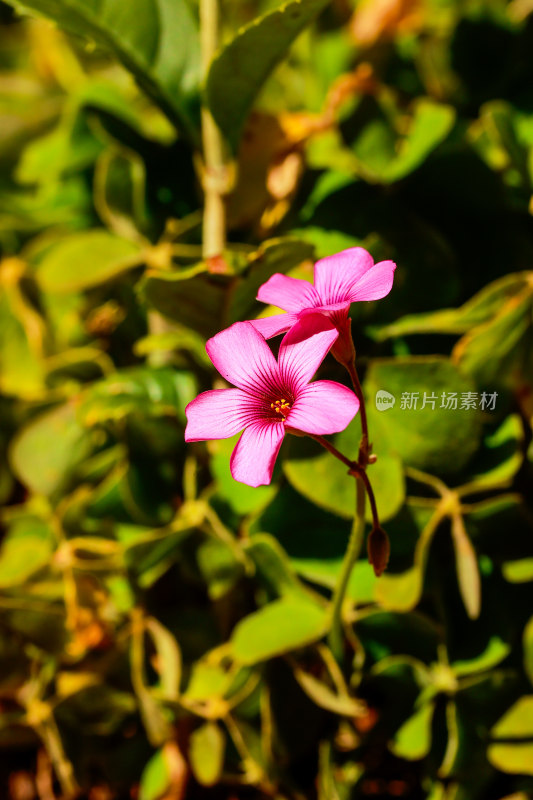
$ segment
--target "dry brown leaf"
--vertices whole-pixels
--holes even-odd
[[[353,38],[359,45],[370,46],[379,41],[387,41],[392,40],[399,34],[418,31],[422,25],[424,17],[422,0],[367,0],[359,4],[352,18],[350,29]]]

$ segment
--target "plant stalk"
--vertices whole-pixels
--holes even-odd
[[[364,484],[360,477],[356,477],[356,509],[349,541],[342,565],[341,573],[332,598],[331,619],[331,625],[328,639],[331,650],[339,662],[343,656],[343,642],[342,609],[351,573],[354,566],[359,557],[363,544],[365,524],[365,504],[366,494]]]
[[[349,374],[356,394],[360,402],[360,406],[359,410],[361,422],[362,434],[359,455],[365,466],[368,462],[369,448],[368,426],[367,419],[365,401],[362,389],[355,364],[355,358],[345,364],[346,368]]]
[[[224,198],[227,181],[227,170],[224,158],[224,143],[220,132],[204,99],[201,112],[202,138],[204,165],[203,183],[204,191],[203,240],[202,254],[204,259],[220,256],[224,252],[226,232],[226,218]],[[219,17],[218,0],[200,0],[200,27],[202,66],[204,81],[207,75],[218,45]]]
[[[352,461],[344,455],[328,441],[321,436],[317,435],[309,435],[336,458],[349,468],[349,472],[352,476],[361,480],[368,495],[371,508],[374,526],[379,527],[379,518],[374,493],[369,479],[364,466],[358,461]]]

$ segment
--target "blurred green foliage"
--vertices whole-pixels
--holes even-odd
[[[526,0],[400,0],[222,1],[222,47],[201,81],[198,7],[186,0],[16,0],[0,6],[0,487],[2,536],[0,546],[0,788],[1,797],[173,800],[202,798],[499,800],[533,795],[532,421],[533,417],[533,5]],[[386,300],[352,307],[353,326],[377,463],[369,468],[392,547],[390,568],[378,581],[363,557],[355,566],[348,590],[345,658],[339,665],[326,645],[330,601],[347,543],[354,503],[353,482],[308,440],[286,442],[272,486],[253,489],[231,480],[228,463],[233,441],[184,446],[184,406],[218,379],[204,351],[205,339],[234,321],[270,312],[254,301],[258,287],[276,271],[310,279],[312,260],[356,244],[398,264],[394,289]],[[227,141],[233,185],[226,199],[228,243],[220,258],[202,260],[202,185],[200,109],[207,102]],[[335,440],[342,451],[355,453],[360,433],[357,420]],[[461,397],[498,394],[493,407],[461,408]],[[381,412],[374,403],[379,389],[395,394],[395,407]],[[322,373],[342,382],[340,369],[330,359]],[[403,407],[402,394],[419,393],[418,408]],[[441,407],[442,393],[459,397],[458,407]]]

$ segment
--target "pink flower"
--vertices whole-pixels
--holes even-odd
[[[276,273],[260,289],[256,299],[283,309],[288,313],[251,321],[253,325],[266,339],[288,330],[308,313],[321,314],[330,318],[340,332],[340,338],[337,348],[343,344],[341,340],[349,335],[348,313],[351,302],[376,300],[384,297],[391,291],[396,264],[391,261],[383,261],[375,264],[370,254],[362,247],[354,247],[317,261],[314,270],[314,284]]]
[[[308,315],[282,339],[277,361],[262,335],[248,322],[237,322],[208,341],[206,347],[209,357],[222,376],[237,388],[205,391],[186,407],[187,425],[184,438],[187,442],[227,438],[243,430],[230,461],[231,474],[237,480],[254,487],[270,483],[275,461],[285,434],[290,429],[315,435],[330,434],[344,430],[358,411],[359,401],[353,392],[341,384],[327,380],[309,382],[339,334],[330,321],[319,315]]]

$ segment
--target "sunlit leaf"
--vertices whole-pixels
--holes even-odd
[[[190,740],[189,753],[191,761],[191,767],[198,782],[205,786],[212,786],[219,780],[223,765],[226,740],[219,726],[214,722],[206,722],[195,730],[192,734]]]
[[[491,763],[503,772],[533,775],[533,741],[522,741],[526,739],[533,739],[533,695],[527,695],[520,698],[496,724],[491,730],[491,738],[496,739],[506,739],[506,742],[495,742],[489,745],[487,756]]]
[[[126,7],[118,6],[116,0],[106,0],[97,7],[89,0],[13,0],[13,5],[20,10],[36,12],[50,17],[69,31],[95,42],[118,58],[134,75],[142,88],[148,92],[171,118],[179,121],[195,137],[197,89],[199,76],[199,42],[196,22],[187,2],[183,0],[135,0]]]
[[[463,676],[478,673],[490,669],[498,664],[509,655],[510,651],[509,645],[497,637],[492,637],[489,642],[486,649],[478,656],[472,659],[452,662],[451,667],[456,676]]]
[[[295,573],[288,557],[275,538],[268,534],[256,534],[246,549],[256,566],[259,579],[274,597],[293,596],[305,597],[307,593]]]
[[[213,539],[209,539],[200,545],[197,554],[198,566],[206,582],[209,595],[213,600],[217,600],[224,596],[236,583],[242,575],[242,563],[236,560],[234,552],[226,545]]]
[[[40,264],[37,273],[37,279],[44,290],[50,292],[72,292],[87,289],[113,279],[125,272],[142,264],[139,246],[127,240],[119,238],[103,230],[93,230],[75,234],[62,240],[50,249]]]
[[[468,615],[471,619],[475,619],[479,616],[481,605],[481,583],[476,553],[466,531],[463,518],[460,514],[455,514],[452,519],[451,526],[452,538],[455,550],[457,573],[460,592]]]
[[[20,430],[11,447],[10,458],[13,469],[23,483],[36,492],[48,495],[52,494],[67,482],[72,470],[88,455],[91,449],[90,440],[86,432],[76,419],[76,408],[71,402],[56,407],[37,416]]]
[[[491,737],[501,739],[519,739],[527,737],[533,737],[533,695],[525,695],[516,702],[491,729]]]
[[[231,646],[234,657],[243,664],[253,664],[299,648],[318,640],[324,635],[327,625],[327,611],[320,606],[294,599],[282,599],[273,602],[246,617],[238,623],[232,635]]]
[[[361,712],[363,706],[357,700],[349,696],[336,693],[329,686],[312,675],[301,669],[294,667],[294,676],[302,688],[311,699],[320,707],[339,715],[350,717],[358,716]]]
[[[456,472],[465,465],[478,446],[481,434],[480,420],[476,408],[461,408],[463,395],[475,390],[473,383],[466,377],[447,359],[432,357],[408,357],[373,361],[366,376],[365,385],[368,407],[369,426],[376,454],[397,454],[405,463],[423,470],[443,474]],[[394,396],[395,403],[383,410],[376,405],[377,391],[386,391]],[[458,407],[446,406],[447,398],[455,392]],[[405,397],[410,398],[415,395],[416,405],[405,401]]]
[[[355,504],[355,482],[347,480],[347,471],[345,466],[313,444],[298,439],[290,442],[291,446],[288,455],[283,464],[284,471],[292,486],[308,499],[326,509],[347,519],[353,519]],[[386,453],[381,453],[376,464],[370,467],[369,473],[380,514],[381,521],[386,521],[397,513],[402,506],[405,494],[404,478],[401,462],[397,456]],[[356,457],[360,438],[360,427],[355,421],[348,429],[335,437],[334,444],[341,452],[349,457]],[[371,509],[366,508],[367,520],[371,521]]]
[[[122,371],[94,384],[83,394],[78,412],[79,417],[85,425],[92,426],[112,420],[118,421],[130,414],[142,414],[148,416],[168,416],[177,417],[183,420],[185,407],[195,396],[195,384],[192,375],[168,368],[148,369],[140,367]]]
[[[518,559],[520,560],[506,562],[502,567],[502,571],[505,578],[512,583],[519,583],[531,581],[533,580],[533,558]]]
[[[265,507],[272,499],[276,493],[278,487],[274,484],[253,488],[234,480],[230,471],[230,458],[240,435],[226,440],[220,440],[209,443],[209,448],[211,455],[211,471],[217,483],[217,494],[227,502],[236,513],[243,515],[250,514],[258,511]]]
[[[436,103],[428,99],[421,98],[416,104],[408,133],[397,148],[397,154],[387,165],[382,172],[380,177],[383,182],[390,183],[401,179],[418,167],[423,162],[436,146],[444,140],[450,131],[455,121],[455,110],[450,106]]]
[[[327,4],[327,0],[297,0],[287,3],[244,27],[227,46],[223,48],[212,64],[208,75],[206,88],[209,105],[216,121],[233,149],[237,149],[241,131],[258,92],[273,69],[284,56],[294,40]]]
[[[0,588],[5,589],[19,585],[49,564],[55,545],[54,537],[49,527],[43,521],[36,518],[24,518],[13,524],[2,542],[0,549]]]
[[[447,309],[414,315],[407,316],[387,326],[372,329],[372,335],[378,340],[382,340],[392,337],[423,333],[462,334],[479,325],[491,319],[500,311],[503,302],[515,296],[527,285],[529,273],[517,273],[500,278],[482,289],[472,298],[463,305],[456,309]]]
[[[410,760],[418,760],[425,757],[428,753],[431,747],[431,725],[433,717],[434,707],[432,703],[423,703],[415,712],[401,727],[396,733],[393,740],[389,743],[389,747],[396,756]]]
[[[533,743],[526,742],[522,743],[516,743],[503,744],[497,743],[489,745],[487,752],[487,757],[493,766],[505,773],[524,775],[533,775]]]
[[[239,254],[238,261],[240,276],[210,275],[204,263],[188,269],[166,272],[149,270],[142,282],[141,290],[148,303],[164,315],[200,333],[207,338],[236,321],[253,317],[261,308],[256,301],[257,289],[276,272],[285,273],[313,255],[312,245],[291,238],[267,240],[259,249],[248,255]]]
[[[456,344],[451,357],[465,372],[474,376],[479,385],[490,387],[497,387],[503,385],[513,385],[521,380],[520,375],[522,366],[530,348],[531,324],[531,314],[533,299],[533,281],[530,276],[525,287],[504,303],[493,319],[468,333]]]

